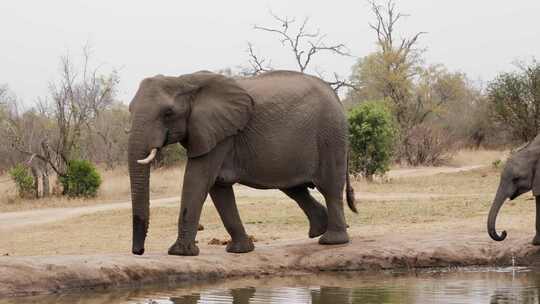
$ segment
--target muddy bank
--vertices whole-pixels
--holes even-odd
[[[254,252],[242,255],[225,253],[222,246],[201,246],[201,255],[197,257],[181,257],[162,255],[147,255],[139,257],[128,254],[108,255],[31,257],[0,257],[0,297],[32,295],[94,289],[107,289],[117,287],[134,287],[146,284],[163,283],[173,284],[184,282],[250,275],[266,275],[299,272],[342,271],[355,271],[389,269],[460,266],[488,266],[511,265],[513,258],[516,265],[534,265],[540,263],[540,248],[529,245],[531,235],[516,235],[511,239],[497,244],[483,235],[467,236],[440,234],[430,234],[429,239],[419,234],[404,236],[387,236],[379,238],[355,237],[348,246],[320,246],[314,241],[293,242],[264,246],[259,245]]]

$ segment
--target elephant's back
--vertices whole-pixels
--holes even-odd
[[[283,181],[282,176],[284,172],[298,183],[308,182],[307,177],[317,172],[322,155],[321,151],[332,145],[338,153],[345,150],[346,142],[346,121],[341,104],[335,94],[328,85],[317,78],[295,72],[283,71],[276,71],[239,82],[254,99],[254,108],[252,116],[241,135],[237,137],[237,145],[242,151],[240,163],[247,163],[248,176],[256,175],[267,180],[260,180],[259,183],[275,187],[284,186],[275,184]],[[276,180],[272,182],[272,176],[276,176]],[[259,174],[264,171],[264,175]]]
[[[254,110],[252,118],[246,127],[271,134],[278,130],[281,135],[284,133],[282,129],[293,131],[305,131],[305,135],[320,136],[319,131],[326,132],[333,131],[340,133],[342,128],[346,128],[346,121],[342,106],[337,96],[331,88],[319,78],[293,71],[274,71],[241,81],[240,83],[252,97],[254,101]]]
[[[334,119],[340,118],[345,119],[341,102],[331,87],[319,78],[298,72],[292,71],[273,71],[239,81],[240,85],[251,95],[254,101],[254,115],[269,115],[276,114],[276,119],[291,116],[302,116],[307,113],[313,118],[319,114],[325,113],[335,115]]]

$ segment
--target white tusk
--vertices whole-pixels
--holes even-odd
[[[141,160],[137,160],[137,163],[145,165],[150,163],[155,157],[157,153],[157,148],[153,148],[147,158]]]

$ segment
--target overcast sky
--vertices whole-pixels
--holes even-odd
[[[38,96],[46,96],[48,84],[58,76],[59,56],[69,53],[73,58],[80,58],[82,46],[88,42],[92,45],[94,62],[106,72],[114,68],[119,70],[121,79],[119,98],[128,103],[142,78],[156,74],[177,75],[204,69],[213,70],[241,65],[247,63],[246,43],[251,40],[259,53],[271,58],[275,68],[295,68],[289,53],[282,49],[276,37],[271,34],[253,30],[253,25],[275,25],[268,12],[272,10],[276,15],[301,18],[309,16],[312,29],[319,29],[328,35],[327,42],[344,42],[355,56],[365,56],[375,49],[375,37],[368,24],[373,18],[366,1],[335,0],[331,1],[297,0],[166,1],[58,0],[52,1],[0,0],[0,84],[6,83],[25,103],[30,103]],[[410,15],[398,28],[399,33],[408,34],[420,31],[428,32],[420,41],[421,46],[427,48],[426,58],[429,63],[442,63],[450,69],[466,72],[472,79],[490,80],[496,73],[512,69],[512,62],[516,59],[540,58],[540,0],[458,0],[446,1],[424,0],[396,0],[399,10]],[[313,62],[318,69],[349,76],[350,69],[356,58],[321,57]]]

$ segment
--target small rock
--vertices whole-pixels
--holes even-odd
[[[212,238],[208,243],[208,245],[217,245],[224,246],[228,244],[231,240],[223,240],[216,238]],[[253,242],[258,242],[258,239],[256,238],[252,235],[248,235],[248,238]]]
[[[221,245],[219,246],[228,245],[226,244],[230,241],[225,240],[222,240],[215,238],[211,239],[208,243],[208,245]]]
[[[9,253],[5,253],[5,254],[2,255],[4,256],[9,256]]]
[[[204,226],[201,224],[199,224],[198,227],[198,229],[196,230],[200,231],[204,230]]]

